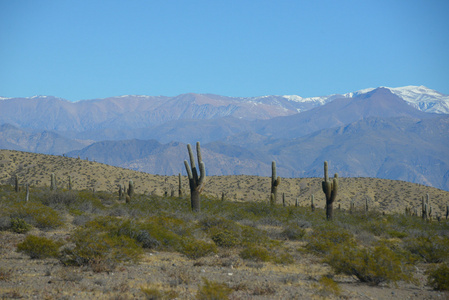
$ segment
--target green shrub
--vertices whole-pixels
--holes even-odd
[[[226,229],[221,230],[217,228],[214,228],[211,232],[210,234],[211,238],[217,246],[228,248],[234,247],[240,244],[240,240],[238,234],[235,233],[237,232],[230,231]]]
[[[441,264],[440,266],[432,268],[426,271],[426,275],[428,276],[428,280],[427,284],[433,288],[437,290],[449,290],[449,266],[446,264]]]
[[[258,262],[263,261],[261,262],[266,262],[272,260],[273,258],[269,251],[264,247],[255,245],[253,246],[249,245],[240,252],[240,257],[244,259],[252,260]]]
[[[10,221],[10,227],[11,231],[18,233],[25,233],[31,230],[32,226],[25,222],[26,221],[20,218],[12,218]]]
[[[355,245],[354,238],[352,234],[342,228],[337,227],[332,225],[327,225],[321,226],[313,230],[313,231],[308,237],[308,244],[306,245],[306,249],[312,252],[320,254],[326,254],[332,251],[332,249],[340,244],[344,244]]]
[[[184,254],[190,258],[196,259],[217,252],[217,249],[215,244],[205,242],[201,240],[190,239],[183,242],[183,246],[181,251],[180,252]]]
[[[437,263],[449,260],[449,238],[432,234],[430,234],[426,236],[421,236],[414,238],[409,238],[404,240],[405,248],[414,254],[418,256],[428,263]]]
[[[43,229],[54,229],[63,225],[64,224],[58,212],[51,208],[40,203],[34,202],[19,202],[13,204],[9,209],[9,213],[12,218],[19,218],[24,220],[28,223],[38,228]]]
[[[339,285],[331,278],[327,276],[323,276],[319,279],[318,283],[320,284],[314,284],[315,288],[317,288],[320,295],[321,296],[325,298],[329,298],[332,295],[339,296],[341,293],[341,289]]]
[[[25,240],[17,245],[17,251],[22,252],[30,256],[30,258],[35,259],[45,258],[52,257],[58,257],[58,250],[62,244],[49,239],[44,237],[40,237],[32,235],[28,235]]]
[[[294,263],[294,259],[290,253],[283,251],[276,251],[276,253],[272,261],[278,264],[282,264],[287,265],[285,264],[290,264]]]
[[[202,300],[216,300],[229,299],[229,295],[232,293],[232,289],[230,288],[225,284],[207,280],[206,278],[203,278],[203,285],[199,287],[198,291],[196,295],[196,298]]]
[[[91,265],[100,263],[111,264],[118,262],[135,262],[139,260],[140,256],[143,252],[142,248],[137,244],[135,240],[127,236],[117,234],[117,229],[120,225],[120,221],[116,219],[108,217],[103,217],[87,223],[82,227],[77,229],[72,236],[71,240],[76,246],[71,249],[65,249],[62,262],[66,264],[85,265]]]
[[[402,257],[383,244],[372,248],[358,248],[348,244],[342,244],[334,248],[326,257],[324,261],[330,265],[337,274],[343,274],[356,276],[360,281],[375,285],[385,282],[395,282],[400,280],[409,281],[414,281],[411,271],[411,267],[404,262]]]
[[[281,235],[286,238],[290,240],[302,240],[305,235],[306,232],[305,229],[304,229],[297,225],[293,224],[288,224],[284,229]]]
[[[141,290],[144,294],[146,299],[153,300],[173,299],[177,299],[179,295],[179,293],[175,291],[171,290],[165,291],[156,286],[151,286],[147,287],[141,287]]]

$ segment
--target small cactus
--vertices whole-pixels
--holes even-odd
[[[191,207],[193,211],[198,212],[200,211],[200,195],[204,188],[205,180],[206,176],[205,165],[202,161],[200,145],[199,141],[196,144],[197,154],[197,158],[199,167],[200,175],[198,173],[196,166],[193,152],[190,144],[187,145],[188,153],[189,153],[190,167],[186,159],[184,163],[188,175],[191,194]]]
[[[299,207],[299,199],[297,196],[295,203],[295,207]]]
[[[311,210],[312,212],[315,211],[314,196],[314,194],[312,194],[311,197]]]
[[[286,207],[285,194],[286,193],[282,193],[282,199],[283,207]]]
[[[449,205],[446,205],[446,216],[445,214],[446,220],[447,220],[449,216]]]
[[[337,195],[338,187],[338,174],[336,173],[332,182],[329,180],[328,171],[328,164],[326,160],[324,163],[324,180],[322,183],[322,189],[325,195],[326,199],[326,216],[327,220],[332,220],[333,216],[333,203],[335,200]]]
[[[277,187],[279,186],[281,179],[278,175],[278,177],[276,177],[276,162],[274,161],[272,161],[272,173],[271,186],[270,201],[271,205],[275,205],[277,201]]]
[[[68,189],[71,190],[72,190],[72,180],[70,174],[68,177]]]

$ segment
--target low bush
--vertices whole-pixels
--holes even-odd
[[[59,253],[58,249],[63,245],[60,243],[44,237],[40,237],[32,235],[28,235],[25,240],[17,245],[17,251],[22,252],[28,255],[33,259],[37,259],[53,257],[57,257]]]
[[[196,295],[196,298],[200,300],[208,300],[215,299],[213,300],[229,299],[229,295],[232,293],[232,289],[227,285],[223,283],[219,283],[214,281],[210,281],[205,278],[203,278],[203,285],[199,287],[198,291]]]
[[[425,272],[428,277],[428,279],[427,284],[433,288],[437,290],[449,290],[449,266],[446,264],[442,264],[438,266],[431,268]]]
[[[408,238],[404,240],[404,247],[412,253],[418,256],[424,261],[428,263],[437,263],[447,261],[449,258],[449,238],[445,236],[440,236],[434,233],[429,233],[429,234],[416,237],[412,238]]]
[[[41,229],[54,229],[64,225],[63,221],[59,213],[53,209],[40,203],[36,202],[17,202],[12,205],[8,210],[9,214],[11,218],[17,218],[22,219],[29,224]]]
[[[334,247],[338,246],[340,244],[355,245],[354,237],[351,233],[347,231],[342,228],[337,227],[332,224],[320,226],[313,230],[313,231],[307,238],[309,243],[306,245],[306,249],[313,253],[322,254],[326,254],[332,251]]]
[[[135,262],[139,260],[140,256],[144,250],[137,244],[135,240],[127,236],[117,234],[117,226],[120,226],[120,222],[111,218],[102,217],[86,223],[83,227],[78,228],[71,237],[71,241],[76,245],[72,248],[66,248],[63,252],[62,263],[67,264],[81,265],[112,264],[119,262]]]
[[[239,254],[241,258],[251,260],[258,262],[265,262],[269,261],[273,259],[273,257],[270,253],[265,247],[255,245],[253,246],[248,246],[242,250]]]
[[[369,248],[359,248],[349,244],[341,244],[333,249],[326,257],[324,261],[330,265],[337,274],[342,274],[351,275],[357,277],[360,281],[375,285],[385,282],[396,282],[400,280],[411,282],[414,280],[411,271],[411,266],[406,263],[401,256],[397,254],[385,245],[380,245]]]
[[[141,287],[141,291],[144,295],[146,299],[151,300],[176,299],[179,297],[179,293],[173,290],[164,290],[156,286],[149,286],[145,287]]]
[[[26,221],[20,218],[11,218],[10,221],[10,227],[11,231],[18,233],[25,233],[31,230],[32,226],[27,223],[26,222]]]
[[[217,252],[217,248],[215,244],[209,243],[201,240],[189,239],[188,239],[183,242],[182,248],[180,252],[184,254],[188,257],[194,259],[196,259]]]
[[[305,229],[304,229],[297,225],[293,224],[290,224],[286,226],[281,234],[284,237],[290,240],[302,240],[304,237],[306,233]]]

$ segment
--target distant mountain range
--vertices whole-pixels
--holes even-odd
[[[151,173],[170,175],[184,172],[182,161],[187,158],[186,143],[201,142],[208,175],[249,174],[267,176],[271,173],[271,160],[277,160],[278,175],[286,177],[321,177],[323,160],[329,160],[331,172],[337,172],[342,176],[376,177],[414,182],[449,190],[449,97],[424,87],[402,87],[368,89],[346,94],[307,98],[296,96],[272,96],[248,98],[236,98],[213,95],[187,94],[175,97],[127,96],[72,102],[53,97],[11,98],[0,100],[0,144],[0,148],[51,154],[64,154]]]

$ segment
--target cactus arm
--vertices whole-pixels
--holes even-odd
[[[332,190],[330,198],[331,202],[334,202],[336,198],[338,190],[338,174],[335,174],[335,176],[333,180],[332,186]]]
[[[205,166],[204,162],[201,161],[200,164],[200,176],[197,189],[198,189],[201,193],[204,188],[204,186],[206,175]]]
[[[189,167],[187,160],[184,160],[184,163],[186,170],[189,180],[193,179],[192,173],[190,169],[190,165]]]

